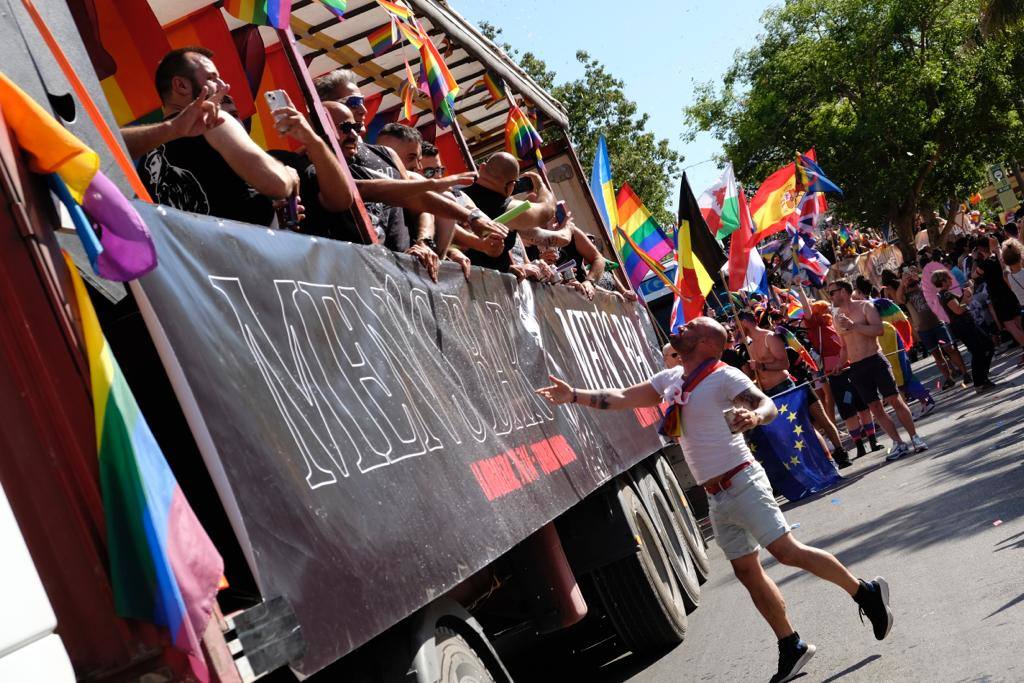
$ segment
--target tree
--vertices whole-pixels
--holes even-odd
[[[720,87],[708,83],[700,87],[696,103],[684,112],[690,131],[712,131],[721,141],[741,180],[754,187],[774,169],[791,160],[796,152],[815,145],[821,166],[847,192],[844,200],[832,204],[841,218],[895,226],[904,248],[910,248],[918,217],[966,196],[984,182],[986,164],[1009,157],[1024,131],[1016,105],[1021,48],[1006,32],[981,40],[982,9],[975,0],[791,0],[764,15],[765,32],[754,49],[738,55]]]
[[[544,61],[529,52],[521,55],[509,43],[501,42],[502,30],[487,22],[481,22],[480,31],[517,61],[532,78],[565,106],[569,123],[568,133],[584,168],[589,169],[592,165],[598,138],[603,134],[606,138],[617,188],[626,183],[632,186],[659,223],[668,226],[674,224],[674,208],[669,208],[675,200],[673,176],[678,174],[682,157],[672,149],[667,139],[658,139],[647,128],[649,115],[640,113],[637,104],[625,97],[623,81],[614,77],[602,64],[583,51],[576,52],[576,58],[584,67],[584,76],[572,81],[557,83],[557,74],[549,69]],[[547,143],[560,138],[559,131],[549,129],[541,133]]]

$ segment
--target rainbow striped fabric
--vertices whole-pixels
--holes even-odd
[[[813,371],[818,372],[818,367],[813,358],[801,342],[797,338],[793,332],[781,325],[775,328],[775,333],[782,338],[788,347],[796,351],[801,360]]]
[[[634,289],[638,288],[648,271],[653,271],[674,289],[675,285],[666,275],[660,262],[663,258],[673,253],[673,244],[633,190],[629,184],[625,184],[619,191],[616,204],[618,220],[616,246],[626,273]]]
[[[515,103],[511,103],[505,128],[505,141],[506,151],[522,160],[536,159],[538,166],[543,166],[543,161],[541,155],[541,148],[543,141],[533,124],[524,112]]]
[[[878,298],[870,300],[879,314],[883,322],[888,322],[896,329],[906,349],[911,349],[914,343],[913,336],[913,329],[906,315],[900,307],[892,301],[886,298]]]
[[[85,287],[69,255],[65,256],[80,314],[91,379],[101,487],[106,524],[111,579],[117,612],[122,616],[155,623],[168,628],[176,648],[187,654],[193,674],[202,682],[210,679],[199,642],[214,609],[217,589],[223,574],[223,561],[188,504],[142,414],[102,332]]]
[[[411,68],[406,59],[404,63],[406,78],[406,82],[401,85],[401,96],[403,104],[403,118],[406,120],[412,120],[414,113],[413,103],[416,90],[418,89],[418,84]]]
[[[393,15],[399,18],[407,21],[412,20],[413,16],[412,10],[408,7],[400,0],[376,0],[379,5]]]
[[[156,267],[157,259],[149,231],[135,210],[116,186],[99,169],[101,161],[95,152],[72,134],[5,75],[0,72],[0,107],[15,140],[28,157],[29,167],[33,172],[48,176],[52,187],[68,210],[94,271],[106,279],[124,281],[137,278]],[[101,230],[101,237],[97,236],[95,225]]]
[[[321,0],[321,3],[332,13],[340,19],[343,18],[347,8],[347,0]]]
[[[423,41],[418,28],[401,21],[397,21],[396,24],[399,30],[412,47],[418,50],[422,47]]]
[[[367,38],[374,56],[378,56],[392,49],[397,43],[399,39],[396,20],[393,17],[388,23],[375,30],[368,34]]]
[[[224,0],[224,9],[233,16],[247,23],[257,25],[267,25],[279,29],[283,29],[289,27],[292,0]]]
[[[596,149],[590,184],[590,189],[596,204],[609,232],[614,232],[619,224],[609,155],[605,137],[600,135]]]
[[[426,83],[431,98],[436,124],[439,128],[450,128],[454,122],[456,114],[454,105],[455,97],[459,91],[459,86],[444,62],[436,47],[420,25],[419,30],[419,38],[423,41],[420,48],[421,64],[421,81]]]

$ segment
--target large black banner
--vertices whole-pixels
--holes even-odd
[[[652,426],[658,411],[594,413],[573,405],[554,409],[532,394],[552,373],[583,387],[625,386],[647,379],[661,366],[650,324],[621,300],[600,293],[593,303],[565,287],[518,284],[512,277],[475,269],[468,283],[458,268],[445,263],[438,285],[428,281],[415,261],[378,247],[363,247],[252,227],[138,204],[157,244],[160,266],[142,280],[142,305],[198,440],[265,596],[285,596],[297,613],[309,650],[297,670],[312,674],[450,589],[614,476],[662,446]]]

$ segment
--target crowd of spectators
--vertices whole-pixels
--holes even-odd
[[[278,133],[293,140],[300,151],[260,149],[239,119],[227,85],[220,77],[212,52],[199,46],[173,50],[161,60],[154,77],[165,117],[158,123],[125,127],[121,134],[154,201],[186,211],[296,231],[309,235],[350,242],[367,242],[357,217],[359,197],[375,240],[391,251],[413,255],[436,282],[442,260],[459,264],[468,279],[473,266],[493,269],[525,279],[566,283],[591,300],[599,286],[635,300],[635,296],[609,276],[607,265],[594,238],[575,225],[570,212],[562,210],[548,185],[535,171],[522,172],[516,157],[504,152],[492,154],[476,171],[448,175],[435,146],[423,140],[419,130],[399,123],[389,123],[379,130],[375,145],[365,142],[367,108],[355,74],[342,68],[318,77],[314,86],[337,135],[342,156],[354,183],[349,184],[342,164],[303,113],[287,102],[272,111]],[[495,220],[511,211],[515,217]]]

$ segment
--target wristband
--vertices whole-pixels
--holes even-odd
[[[578,399],[577,394],[575,387],[572,391],[573,394],[571,403],[576,404]]]

